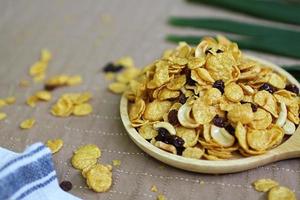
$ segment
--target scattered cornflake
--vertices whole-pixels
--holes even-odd
[[[2,99],[0,99],[0,108],[1,108],[7,105],[6,101]]]
[[[111,187],[112,183],[112,167],[109,165],[96,164],[95,166],[91,167],[91,168],[86,174],[86,178],[87,178],[86,182],[90,189],[91,188],[93,191],[98,192],[106,192]]]
[[[260,180],[256,180],[253,184],[256,190],[260,192],[266,192],[270,190],[272,188],[279,185],[278,182],[275,181],[271,179],[258,179]]]
[[[35,95],[37,98],[38,99],[43,101],[47,101],[51,100],[52,96],[50,92],[48,91],[42,90],[44,91],[39,91],[35,93]]]
[[[124,92],[124,90],[125,92],[127,88],[127,84],[123,83],[115,82],[117,83],[112,83],[109,85],[109,89],[113,92],[119,94]]]
[[[72,76],[63,74],[61,75],[56,75],[48,79],[45,84],[44,88],[47,90],[52,90],[59,87],[67,86],[71,86],[78,85],[82,83],[82,77],[80,75],[76,75]]]
[[[99,148],[95,145],[91,144],[87,145],[86,145],[79,147],[76,151],[75,149],[74,154],[71,160],[72,164],[73,167],[77,169],[83,170],[83,169],[92,165],[94,165],[97,163],[97,159],[101,156],[101,152]]]
[[[19,86],[22,87],[27,87],[31,84],[30,83],[29,81],[24,79],[25,80],[21,80],[19,83]]]
[[[31,97],[27,98],[26,102],[29,106],[34,107],[35,107],[37,102],[38,102],[38,98],[35,96],[29,96]]]
[[[156,185],[152,185],[151,190],[153,192],[158,192],[157,186]]]
[[[48,62],[52,59],[52,55],[50,51],[47,49],[42,49],[41,52],[41,56],[40,61],[48,63],[46,62]]]
[[[92,106],[90,104],[86,103],[78,105],[77,104],[74,108],[73,113],[75,116],[84,116],[90,114],[93,110]]]
[[[201,180],[200,183],[200,185],[204,185],[205,183],[205,182]]]
[[[9,96],[11,97],[7,97],[5,100],[6,103],[10,105],[15,103],[16,102],[16,98],[13,96]]]
[[[105,79],[110,81],[114,79],[116,77],[115,73],[109,72],[105,74]]]
[[[121,165],[121,161],[119,160],[114,160],[112,161],[113,165],[113,166],[117,167]]]
[[[131,58],[133,57],[125,56],[120,58],[114,63],[117,65],[121,65],[125,67],[126,68],[132,68],[136,65],[134,65],[134,60]]]
[[[48,64],[52,57],[52,56],[49,50],[45,49],[42,49],[41,51],[40,60],[36,62],[31,66],[29,70],[29,74],[33,77],[34,82],[40,82],[44,80],[46,75],[46,71],[48,67]]]
[[[37,121],[33,118],[29,118],[31,119],[27,119],[21,122],[20,124],[20,128],[23,129],[29,129],[33,127],[36,122]]]
[[[92,144],[88,144],[80,147],[78,149],[74,151],[74,155],[71,159],[72,166],[77,169],[81,170],[81,173],[84,178],[86,178],[86,183],[90,189],[91,189],[96,192],[106,192],[111,187],[112,183],[112,166],[110,165],[106,165],[98,163],[97,164],[97,160],[101,155],[101,151],[97,146]]]
[[[281,186],[278,186],[274,187],[269,191],[268,196],[268,200],[296,200],[296,196],[295,196],[294,192],[292,192],[289,188]]]
[[[71,115],[72,114],[76,116],[82,116],[90,114],[93,110],[92,106],[88,103],[87,102],[91,99],[92,95],[92,94],[88,92],[83,92],[85,93],[67,93],[61,96],[56,103],[52,106],[51,111],[52,115],[60,117],[67,117]]]
[[[49,147],[52,153],[53,154],[59,151],[63,146],[63,140],[61,139],[54,139],[52,140],[48,140],[46,144],[47,147]]]
[[[82,77],[78,75],[73,75],[75,76],[69,76],[69,77],[66,84],[70,86],[77,85],[81,84],[82,82]]]
[[[157,196],[157,200],[166,200],[166,197],[164,195],[160,194]]]
[[[0,112],[0,121],[5,119],[7,116],[7,114],[3,112]]]
[[[46,75],[44,73],[42,74],[41,74],[34,76],[33,80],[34,80],[35,83],[42,82],[45,78]]]

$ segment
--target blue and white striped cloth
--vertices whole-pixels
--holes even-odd
[[[41,143],[36,143],[29,147],[22,153],[15,153],[0,147],[0,200],[18,200],[22,199],[31,200],[57,200],[61,199],[66,200],[78,200],[80,199],[64,191],[59,187],[52,159],[52,155],[50,149],[45,146]]]

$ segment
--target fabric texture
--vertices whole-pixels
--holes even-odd
[[[65,192],[59,187],[53,163],[50,149],[45,146],[41,143],[36,143],[27,148],[24,152],[19,154],[0,148],[0,199],[5,200],[9,199],[14,200],[28,199],[33,200],[55,200],[59,199],[72,200],[79,200],[79,198]]]
[[[160,56],[163,50],[176,46],[165,41],[165,36],[170,33],[187,34],[216,34],[221,32],[189,29],[180,29],[167,25],[167,21],[170,16],[186,16],[217,17],[261,24],[270,24],[270,22],[208,6],[191,4],[184,0],[50,0],[32,0],[22,1],[0,0],[0,98],[15,96],[17,100],[14,105],[4,107],[0,110],[8,114],[4,121],[0,121],[0,146],[15,152],[22,152],[26,146],[41,141],[45,143],[48,139],[61,138],[64,142],[63,148],[52,157],[59,181],[67,180],[72,182],[74,188],[69,192],[81,198],[88,200],[154,200],[160,192],[169,200],[262,200],[266,198],[265,194],[257,192],[252,188],[251,183],[260,178],[271,178],[296,191],[296,195],[300,200],[300,159],[295,159],[273,163],[259,168],[235,174],[219,175],[211,175],[189,172],[168,166],[152,158],[142,151],[130,140],[121,122],[119,112],[119,105],[120,97],[107,91],[108,82],[101,70],[105,64],[127,55],[133,57],[137,66],[141,67],[145,66]],[[80,172],[72,167],[70,161],[74,150],[85,144],[94,144],[100,147],[102,152],[99,162],[110,165],[114,159],[120,160],[122,165],[113,168],[113,184],[109,191],[104,193],[96,193],[88,189],[85,179],[81,176]],[[28,74],[29,67],[39,59],[39,55],[42,48],[48,48],[53,54],[53,59],[49,64],[46,77],[62,74],[73,75],[82,75],[83,83],[78,86],[58,88],[52,92],[53,99],[49,102],[38,102],[37,106],[32,108],[25,104],[27,98],[43,88],[42,83],[34,83]],[[93,106],[93,112],[90,116],[59,118],[50,115],[50,108],[63,93],[70,92],[82,92],[89,91],[94,95],[90,102]],[[280,65],[300,64],[300,60],[249,51],[245,52]],[[18,125],[24,120],[32,117],[36,119],[36,123],[32,129],[26,130],[21,130]],[[30,80],[30,86],[25,88],[19,87],[19,82],[24,79]],[[158,193],[150,191],[152,185],[157,185]],[[279,28],[283,24],[276,24]]]

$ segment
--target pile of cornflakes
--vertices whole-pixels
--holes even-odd
[[[124,90],[129,102],[129,116],[132,126],[136,128],[140,135],[157,147],[173,154],[181,155],[188,158],[213,160],[228,159],[241,156],[250,156],[262,154],[282,143],[286,137],[294,133],[299,123],[299,90],[297,86],[288,82],[285,77],[263,64],[244,56],[238,46],[238,45],[219,35],[216,40],[210,37],[204,38],[195,49],[182,41],[176,49],[166,50],[162,57],[147,66],[133,79],[125,73],[121,73],[117,83],[110,85],[110,90],[119,92]]]
[[[294,193],[288,188],[283,186],[279,186],[279,183],[271,179],[259,179],[253,183],[255,189],[260,192],[268,192],[268,200],[296,200],[296,197]]]
[[[112,184],[112,166],[110,165],[105,165],[98,163],[97,164],[97,159],[100,158],[101,154],[101,150],[95,145],[90,144],[88,145],[82,146],[80,147],[75,151],[71,161],[74,168],[81,170],[82,175],[85,179],[86,177],[86,182],[89,188],[96,192],[104,192],[108,190],[111,186]]]
[[[51,113],[55,116],[63,117],[67,117],[71,115],[72,114],[76,116],[84,116],[90,114],[93,110],[92,106],[87,102],[92,98],[92,94],[88,92],[83,92],[85,93],[67,93],[62,95],[58,100],[52,107],[51,109]]]

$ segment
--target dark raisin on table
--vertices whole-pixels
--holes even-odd
[[[107,73],[108,72],[117,72],[121,71],[124,67],[121,65],[116,65],[113,63],[110,62],[106,64],[103,69],[103,72]]]
[[[274,87],[267,83],[264,83],[263,85],[259,87],[259,91],[264,90],[268,91],[269,93],[273,94],[276,90]]]
[[[286,85],[285,89],[298,95],[299,95],[299,88],[294,84],[289,84],[287,85]]]
[[[169,123],[173,125],[174,126],[179,124],[178,117],[177,118],[178,111],[175,109],[171,110],[168,114],[168,119]]]
[[[216,88],[223,94],[224,92],[225,85],[223,80],[218,80],[214,82],[213,87]]]
[[[72,188],[72,183],[69,181],[62,181],[59,186],[60,186],[61,189],[65,191],[70,191]]]

